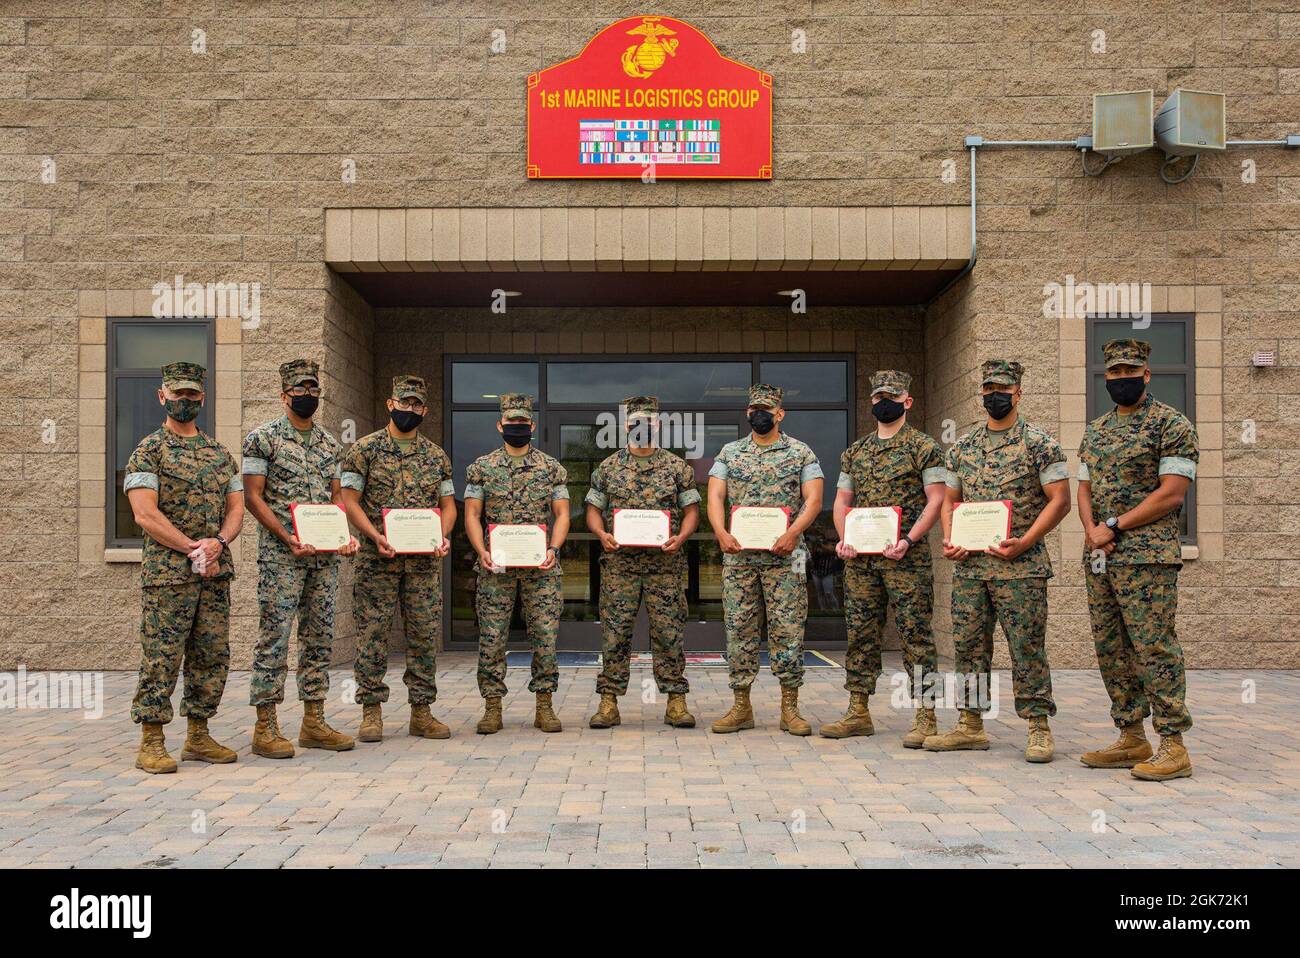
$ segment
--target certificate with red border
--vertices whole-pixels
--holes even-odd
[[[950,542],[953,546],[973,551],[986,551],[1011,536],[1012,500],[996,500],[985,502],[960,502],[953,507]]]
[[[788,530],[790,511],[787,507],[733,506],[731,513],[730,533],[739,541],[742,549],[753,550],[770,551],[777,540]]]
[[[619,546],[642,547],[662,547],[671,535],[671,518],[670,511],[665,509],[636,509],[614,508],[613,513],[613,535]]]
[[[545,562],[548,550],[547,526],[543,524],[488,524],[489,552],[494,565],[509,568],[538,568]]]
[[[290,507],[294,534],[301,544],[313,546],[318,552],[334,552],[346,546],[351,538],[345,511],[342,506],[331,503],[318,504],[292,503]]]
[[[441,548],[443,541],[440,507],[427,508],[384,508],[382,512],[385,538],[393,549],[400,554],[434,554]]]
[[[902,509],[897,506],[883,507],[856,507],[848,510],[845,517],[844,532],[844,541],[855,549],[858,554],[880,554],[900,540]]]

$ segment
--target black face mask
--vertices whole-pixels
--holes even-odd
[[[886,398],[882,398],[871,406],[872,415],[880,422],[886,424],[894,422],[906,412],[904,403]]]
[[[993,392],[983,396],[982,401],[985,409],[993,420],[1001,420],[1007,417],[1012,411],[1014,407],[1012,394],[1003,392]]]
[[[1106,380],[1105,385],[1110,396],[1117,405],[1126,407],[1135,405],[1141,398],[1147,387],[1143,375]]]
[[[424,418],[422,414],[417,414],[408,410],[392,409],[390,413],[390,418],[397,431],[404,433],[409,432],[417,428]]]
[[[164,407],[168,416],[178,422],[186,423],[195,419],[199,414],[202,403],[199,399],[179,398],[175,399],[165,399]]]
[[[505,423],[502,428],[503,436],[507,445],[517,448],[523,447],[531,443],[532,429],[531,423]]]
[[[295,415],[304,419],[309,419],[314,415],[319,405],[319,397],[308,395],[294,396],[290,398],[290,408]]]
[[[748,421],[754,432],[760,435],[766,435],[774,428],[775,424],[774,414],[767,410],[759,409],[752,412],[748,415]]]

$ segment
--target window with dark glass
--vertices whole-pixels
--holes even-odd
[[[122,488],[128,458],[143,437],[161,426],[165,416],[156,396],[161,383],[161,367],[175,361],[197,362],[207,370],[205,404],[196,422],[200,430],[213,433],[215,388],[214,369],[215,343],[211,320],[110,319],[107,334],[108,386],[107,390],[108,472],[106,541],[110,547],[139,547],[143,538]]]
[[[1099,417],[1112,409],[1114,405],[1105,386],[1104,344],[1109,340],[1131,338],[1149,342],[1152,348],[1149,363],[1152,373],[1148,389],[1153,397],[1177,409],[1195,423],[1195,358],[1194,317],[1190,314],[1162,314],[1153,316],[1147,329],[1136,329],[1131,319],[1090,318],[1087,327],[1087,403],[1089,420]],[[1195,534],[1195,482],[1186,497],[1179,519],[1180,536],[1184,542],[1193,543]]]

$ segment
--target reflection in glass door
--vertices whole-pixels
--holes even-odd
[[[599,649],[601,642],[599,603],[602,547],[585,523],[586,499],[592,472],[614,450],[598,440],[605,438],[596,421],[600,413],[554,412],[548,428],[548,450],[562,462],[568,472],[572,519],[570,534],[561,555],[564,565],[564,609],[562,619],[563,647],[569,649]],[[691,423],[701,424],[699,433],[690,435],[690,450],[681,444],[670,450],[692,462],[701,496],[701,527],[686,545],[688,564],[688,621],[686,639],[687,649],[720,649],[726,643],[722,627],[721,554],[709,528],[703,501],[706,495],[708,472],[722,446],[742,434],[739,422],[718,421],[737,417],[730,413],[687,414]],[[634,632],[634,650],[649,650],[648,622],[643,609]]]
[[[585,525],[585,500],[593,469],[614,450],[600,429],[624,397],[635,394],[658,395],[662,410],[699,430],[689,436],[670,429],[665,446],[692,463],[701,497],[701,525],[686,547],[689,568],[687,648],[717,651],[725,646],[722,597],[722,557],[705,513],[708,474],[722,446],[748,433],[743,409],[749,384],[760,381],[781,384],[787,393],[784,431],[814,447],[826,477],[822,514],[805,535],[810,551],[808,641],[843,643],[842,563],[834,554],[835,535],[831,518],[840,455],[854,433],[852,356],[748,355],[712,357],[559,357],[542,360],[486,356],[449,356],[445,366],[445,447],[452,458],[457,491],[464,490],[464,470],[474,458],[499,445],[497,396],[506,391],[524,391],[536,396],[539,422],[535,443],[567,467],[572,526],[562,553],[564,606],[559,647],[566,649],[599,649],[600,545]],[[472,552],[459,521],[455,530],[447,590],[448,640],[452,647],[473,648],[477,643]],[[648,625],[643,611],[634,634],[634,648],[648,650]],[[518,613],[511,631],[512,644],[527,639]]]

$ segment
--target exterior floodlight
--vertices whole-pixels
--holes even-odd
[[[1106,156],[1110,160],[1152,148],[1154,144],[1152,126],[1153,90],[1094,94],[1093,99],[1092,140],[1091,150]]]
[[[1156,111],[1154,127],[1156,140],[1168,157],[1192,155],[1207,151],[1222,151],[1226,149],[1226,103],[1224,94],[1176,89]]]

